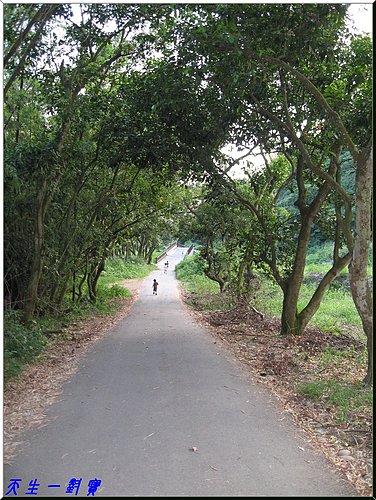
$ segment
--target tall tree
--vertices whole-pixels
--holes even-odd
[[[371,139],[370,112],[371,94],[369,90],[371,50],[370,43],[356,36],[352,41],[345,28],[346,5],[294,5],[254,5],[188,6],[179,10],[173,28],[161,34],[174,40],[175,60],[207,85],[220,88],[222,104],[230,101],[238,113],[238,119],[233,122],[233,138],[238,137],[238,144],[258,143],[268,152],[275,151],[279,143],[281,152],[290,154],[295,150],[302,221],[300,238],[301,252],[298,247],[297,257],[290,280],[285,287],[288,298],[285,302],[282,332],[287,333],[301,331],[300,325],[296,330],[296,286],[301,279],[308,231],[326,196],[333,190],[338,196],[338,231],[343,231],[349,251],[347,259],[339,259],[337,250],[334,257],[339,265],[335,273],[351,259],[350,274],[353,296],[362,315],[369,346],[369,373],[371,369],[372,354],[370,350],[372,333],[369,311],[370,290],[366,280],[365,259],[369,247],[368,216],[363,227],[358,216],[355,240],[351,232],[351,199],[337,180],[335,161],[331,161],[329,171],[324,168],[325,161],[319,161],[318,150],[322,151],[323,160],[337,157],[342,148],[349,150],[353,158],[357,173],[357,185],[364,187],[366,182],[370,185],[369,165],[372,146]],[[307,210],[302,172],[311,170],[318,188],[316,199]],[[360,189],[356,198],[356,212],[370,211],[369,196],[360,197]],[[327,276],[322,283],[319,295],[331,278]],[[362,106],[352,106],[362,101]],[[367,373],[366,382],[372,377]],[[309,306],[316,307],[314,300]]]

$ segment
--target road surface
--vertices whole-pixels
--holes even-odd
[[[24,434],[20,440],[27,441],[14,460],[4,471],[4,495],[13,479],[19,479],[18,497],[32,492],[38,496],[109,496],[299,496],[355,496],[355,490],[331,468],[322,456],[312,450],[299,434],[298,430],[263,388],[252,382],[206,330],[195,324],[180,302],[173,268],[182,257],[182,249],[177,249],[168,255],[170,266],[166,276],[163,271],[164,260],[160,264],[160,269],[146,279],[138,299],[128,315],[114,327],[105,339],[95,344],[86,355],[78,372],[65,384],[62,396],[47,412],[49,425]],[[159,282],[158,296],[152,295],[152,278]]]

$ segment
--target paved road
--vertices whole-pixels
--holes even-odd
[[[287,417],[283,420],[277,406],[262,388],[250,382],[236,364],[214,341],[210,334],[195,324],[180,303],[173,268],[182,257],[180,248],[168,256],[170,267],[166,276],[161,268],[146,279],[138,300],[127,317],[118,324],[105,339],[95,345],[86,356],[80,369],[65,386],[61,399],[48,410],[49,425],[22,436],[29,442],[20,451],[12,466],[6,466],[4,473],[5,493],[11,478],[22,479],[18,495],[24,496],[31,480],[37,479],[39,496],[87,496],[89,480],[100,478],[102,482],[94,496],[354,496],[354,490],[330,468],[323,458],[309,448]],[[160,284],[158,296],[153,296],[151,285],[154,276]],[[82,482],[71,485],[70,494],[66,494],[67,483],[73,478]]]

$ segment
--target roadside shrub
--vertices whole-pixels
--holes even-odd
[[[99,286],[97,292],[97,300],[104,302],[116,298],[124,298],[132,296],[128,289],[117,284],[110,286]]]
[[[21,371],[23,364],[30,362],[34,358],[43,352],[48,341],[39,328],[28,328],[20,322],[19,314],[15,312],[5,313],[4,320],[4,377],[6,381],[11,377],[16,375]]]
[[[115,257],[107,259],[105,269],[100,278],[100,282],[110,282],[128,279],[143,278],[147,276],[150,272],[157,267],[153,264],[146,264],[142,258],[138,257],[133,257],[126,260],[120,257]]]
[[[197,254],[187,257],[176,266],[176,276],[178,280],[183,281],[189,281],[193,278],[197,276],[204,276],[204,271],[205,261]]]

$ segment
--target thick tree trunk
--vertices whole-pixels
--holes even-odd
[[[247,263],[245,281],[245,288],[247,296],[249,299],[253,294],[253,298],[255,297],[255,293],[257,288],[259,288],[259,284],[253,271],[253,265],[249,263]]]
[[[139,244],[138,253],[137,252],[138,257],[142,257],[143,256],[144,248],[144,238],[141,237],[139,240]]]
[[[361,318],[363,328],[367,338],[368,363],[366,376],[364,380],[367,384],[372,384],[373,378],[373,304],[371,287],[368,281],[367,273],[367,269],[371,237],[371,211],[373,178],[372,161],[372,148],[366,158],[361,157],[357,163],[356,176],[356,200],[355,231],[354,246],[352,260],[350,264],[350,285],[353,299],[358,312]]]
[[[300,334],[296,331],[297,325],[297,301],[291,301],[289,295],[290,287],[287,285],[284,293],[282,310],[281,323],[281,332],[280,330],[281,335]]]
[[[304,183],[303,172],[304,166],[303,157],[299,157],[296,174],[299,193],[298,199],[296,203],[300,211],[301,217],[301,224],[293,268],[287,281],[283,284],[282,288],[284,296],[281,323],[281,335],[287,335],[291,334],[298,335],[302,334],[306,325],[318,308],[325,290],[332,280],[335,278],[336,274],[330,273],[324,278],[322,283],[316,291],[310,302],[310,307],[303,313],[298,314],[297,306],[300,292],[304,276],[305,264],[311,232],[313,222],[328,195],[331,185],[329,182],[324,182],[321,186],[310,204],[306,206],[306,188]],[[332,176],[336,174],[338,166],[338,159],[341,149],[338,143],[335,148],[336,155],[332,160],[328,171],[328,175]],[[336,267],[337,263],[334,263],[332,269]],[[323,285],[328,281],[326,287]]]

